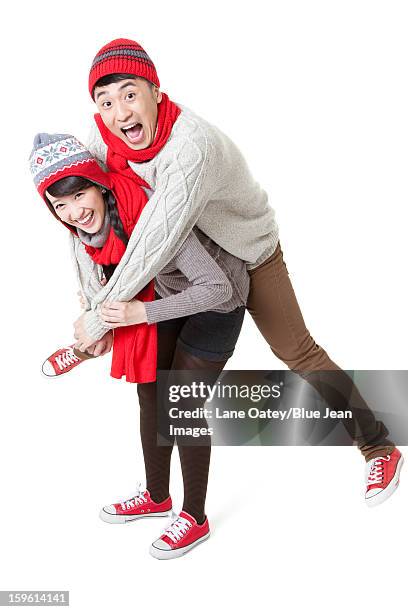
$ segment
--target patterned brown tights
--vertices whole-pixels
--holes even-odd
[[[140,408],[140,429],[145,465],[147,487],[154,501],[160,502],[169,496],[170,463],[174,439],[166,446],[157,446],[157,383],[138,384],[138,393]],[[162,326],[158,325],[158,370],[169,370],[169,383],[174,384],[185,384],[186,378],[184,371],[189,371],[187,377],[190,384],[194,379],[194,375],[191,371],[197,370],[197,381],[205,380],[206,384],[214,384],[224,367],[227,360],[215,362],[197,357],[181,349],[177,344],[177,339],[180,329],[176,326]],[[205,505],[211,449],[209,441],[207,445],[195,446],[178,445],[184,485],[184,496],[183,509],[201,523],[205,520]],[[197,408],[197,400],[185,399],[178,402],[178,408],[188,409]],[[205,422],[201,421],[198,425],[205,426]]]

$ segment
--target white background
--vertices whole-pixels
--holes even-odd
[[[182,559],[162,564],[148,556],[148,546],[161,531],[161,520],[124,526],[106,525],[97,518],[100,507],[128,494],[143,477],[135,386],[109,379],[109,357],[84,365],[60,380],[47,381],[38,374],[41,361],[57,347],[72,340],[72,323],[79,313],[65,229],[57,225],[35,191],[26,164],[35,132],[70,132],[85,139],[93,110],[87,91],[88,68],[98,48],[115,37],[128,37],[141,42],[155,63],[165,92],[220,127],[239,145],[277,212],[283,252],[308,328],[333,359],[348,369],[406,369],[406,315],[408,104],[408,14],[406,2],[372,0],[251,2],[129,2],[43,2],[8,5],[2,16],[1,183],[2,371],[0,546],[0,589],[70,589],[72,610],[191,609],[206,610],[210,607],[335,610],[354,609],[387,610],[406,602],[407,522],[408,483],[404,472],[399,492],[384,505],[370,510],[363,503],[363,461],[355,448],[217,448],[213,451],[207,509],[213,532],[209,541]],[[280,368],[248,316],[230,368]],[[183,500],[177,453],[173,456],[172,493],[177,510]]]

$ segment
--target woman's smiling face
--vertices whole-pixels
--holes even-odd
[[[105,212],[105,204],[101,190],[96,186],[91,186],[69,195],[54,197],[46,190],[46,196],[53,207],[58,217],[64,222],[74,227],[79,228],[85,232],[93,234],[99,231],[103,224]]]

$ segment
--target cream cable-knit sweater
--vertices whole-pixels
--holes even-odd
[[[246,262],[249,269],[258,266],[274,252],[278,241],[278,230],[273,209],[269,206],[266,194],[254,180],[241,153],[231,140],[219,130],[183,106],[179,105],[182,111],[175,123],[167,143],[153,160],[141,163],[130,162],[130,166],[150,185],[154,192],[146,205],[130,238],[125,252],[112,277],[105,286],[101,285],[102,270],[88,255],[78,238],[70,236],[71,244],[81,289],[86,301],[85,328],[89,336],[96,340],[102,337],[109,328],[99,317],[99,307],[104,300],[126,301],[131,299],[168,264],[195,225],[224,249]],[[95,124],[89,137],[88,148],[101,162],[106,163],[107,148]]]

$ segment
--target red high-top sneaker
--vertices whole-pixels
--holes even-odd
[[[400,472],[403,464],[403,458],[399,450],[395,448],[392,453],[384,457],[377,457],[367,462],[366,471],[366,490],[365,499],[368,506],[373,507],[383,502],[391,496],[395,491],[399,483]]]
[[[150,548],[150,554],[154,557],[161,560],[179,557],[187,553],[193,548],[204,541],[209,538],[210,534],[208,519],[201,525],[198,525],[195,519],[185,511],[181,511],[179,515],[175,515],[173,519],[159,539],[153,542]]]
[[[148,490],[142,491],[139,487],[135,495],[128,499],[102,508],[100,512],[100,518],[104,521],[110,523],[124,523],[142,518],[157,517],[164,517],[170,514],[172,507],[172,501],[170,496],[162,502],[158,503],[154,502],[151,498]]]

